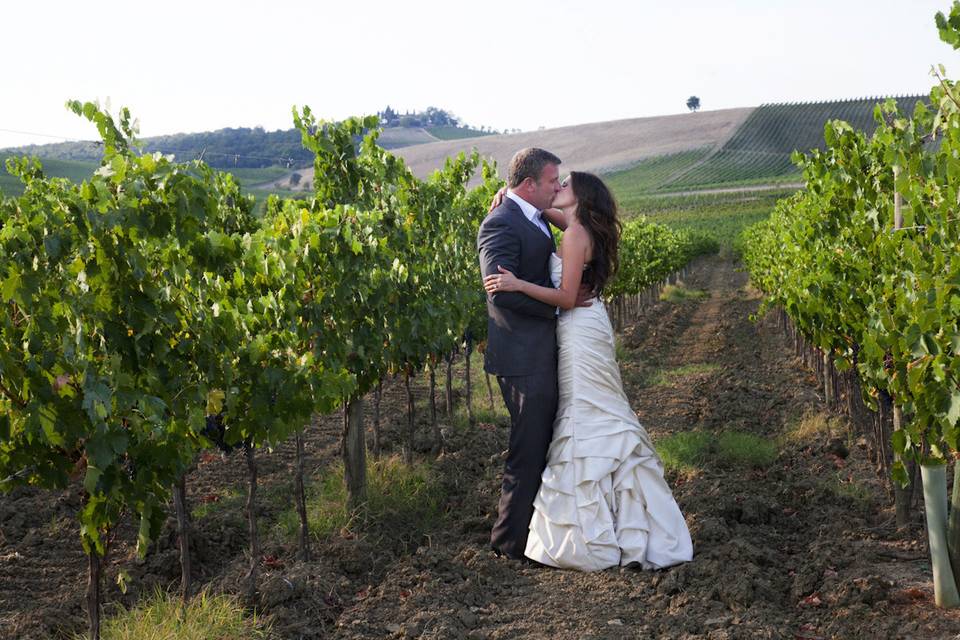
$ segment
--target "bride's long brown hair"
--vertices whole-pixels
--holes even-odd
[[[594,174],[572,171],[570,177],[572,188],[578,202],[576,213],[577,220],[587,229],[593,243],[590,267],[584,274],[585,281],[592,286],[593,292],[599,295],[608,281],[615,275],[619,266],[618,246],[622,228],[618,215],[616,201],[606,184]]]

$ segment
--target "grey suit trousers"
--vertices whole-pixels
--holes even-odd
[[[553,425],[558,403],[558,389],[556,370],[530,375],[497,377],[503,396],[511,417],[511,427],[508,457],[505,464],[498,510],[498,518],[491,532],[491,545],[493,549],[509,557],[517,559],[524,557],[529,525],[533,512],[533,503],[539,489],[541,476],[546,464],[547,453],[553,434]]]

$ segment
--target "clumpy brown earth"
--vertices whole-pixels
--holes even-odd
[[[704,299],[657,303],[623,331],[621,366],[627,393],[654,441],[688,430],[749,432],[777,443],[778,456],[765,468],[725,467],[709,460],[697,469],[667,474],[690,527],[696,554],[692,563],[657,572],[615,569],[589,574],[543,568],[495,557],[488,551],[488,534],[494,519],[507,427],[484,419],[472,428],[445,427],[446,450],[434,464],[449,499],[443,524],[414,541],[387,521],[349,527],[315,542],[312,562],[295,561],[295,544],[271,525],[291,502],[293,443],[260,454],[263,555],[258,611],[272,620],[278,638],[791,638],[952,638],[960,634],[960,614],[935,609],[922,515],[914,512],[913,527],[898,533],[886,485],[877,475],[863,441],[835,421],[829,431],[797,433],[801,419],[823,411],[813,378],[799,363],[772,321],[750,322],[760,303],[743,273],[726,257],[703,260],[690,271],[685,286],[707,292]],[[84,563],[73,514],[80,500],[77,492],[52,493],[21,489],[0,499],[0,637],[55,638],[83,628]],[[190,503],[217,505],[196,519],[193,558],[198,581],[216,590],[242,594],[246,529],[241,506],[245,471],[242,455],[207,456],[188,480]],[[179,576],[175,530],[171,522],[144,562],[134,559],[132,524],[117,533],[106,582],[107,611],[157,587],[176,589]],[[338,456],[339,418],[323,417],[307,432],[308,472],[316,473]],[[398,451],[404,417],[402,395],[394,388],[385,400],[385,448]],[[429,457],[430,427],[420,424],[422,455]],[[129,577],[127,595],[121,594],[114,580],[122,569]]]

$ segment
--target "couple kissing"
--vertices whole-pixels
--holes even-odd
[[[512,421],[496,522],[490,535],[493,552],[515,559],[527,559],[547,566],[592,571],[623,565],[653,570],[691,560],[693,550],[687,525],[663,475],[663,465],[625,395],[615,354],[614,333],[600,294],[617,269],[620,226],[615,200],[607,186],[594,174],[574,171],[560,181],[560,158],[540,148],[524,148],[514,155],[508,169],[508,189],[499,192],[477,235],[479,261],[487,294],[488,338],[484,369],[496,377]],[[564,232],[559,252],[551,228]]]

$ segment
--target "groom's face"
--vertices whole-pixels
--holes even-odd
[[[556,195],[561,189],[559,178],[559,166],[555,164],[546,164],[541,172],[539,180],[533,183],[533,192],[531,195],[532,199],[528,200],[531,204],[542,210],[551,206]]]

